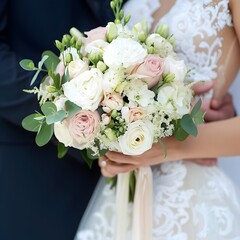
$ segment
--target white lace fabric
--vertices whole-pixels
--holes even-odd
[[[240,212],[239,199],[234,186],[218,167],[205,167],[190,162],[180,161],[174,161],[153,167],[153,183],[154,187],[153,206],[154,211],[153,224],[153,235],[152,240],[240,240]],[[202,80],[207,81],[218,78],[219,69],[223,69],[218,60],[222,57],[223,39],[220,34],[226,27],[232,27],[232,18],[228,6],[228,0],[177,0],[168,13],[160,21],[168,24],[176,40],[176,49],[179,58],[184,59],[186,63],[191,69],[189,76],[190,79],[196,81]],[[113,235],[115,227],[115,192],[109,188],[107,184],[102,184],[95,193],[94,197],[81,224],[75,240],[114,240]],[[160,6],[159,0],[131,0],[126,4],[124,9],[126,13],[131,13],[132,17],[130,24],[133,24],[145,18],[150,25],[154,22],[152,15]],[[130,240],[132,207],[130,203],[129,208],[129,225],[128,239],[125,240]]]

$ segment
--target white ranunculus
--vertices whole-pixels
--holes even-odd
[[[82,60],[80,59],[72,61],[68,64],[68,65],[67,69],[69,74],[69,78],[72,79],[76,77],[80,74],[87,70],[88,70],[88,64]]]
[[[102,40],[95,40],[95,41],[88,43],[85,47],[85,52],[88,53],[94,52],[99,53],[103,53],[105,48],[109,45],[106,41]]]
[[[154,34],[149,35],[147,39],[146,40],[146,45],[149,47],[154,46],[155,53],[158,54],[159,54],[160,57],[164,58],[170,55],[173,56],[175,56],[176,55],[173,49],[173,46],[164,38],[158,34],[156,33],[152,33]]]
[[[173,73],[175,76],[174,81],[179,81],[183,82],[186,76],[187,72],[187,68],[183,60],[176,60],[172,57],[169,56],[165,58],[164,63],[165,63],[164,70],[164,74],[166,74]]]
[[[74,60],[78,60],[80,59],[77,49],[73,47],[70,47],[68,48],[63,52],[61,54],[59,58],[65,63],[66,63],[66,58],[67,54],[68,54],[70,53],[72,57],[73,62]]]
[[[160,88],[158,93],[157,100],[166,113],[172,118],[181,118],[184,114],[188,114],[190,111],[190,106],[192,98],[192,90],[187,86],[186,86],[181,82],[176,82],[174,83],[170,83],[165,85]]]
[[[89,110],[93,111],[97,109],[101,100],[102,100],[103,95],[102,86],[101,88],[102,83],[103,75],[101,71],[95,68],[92,68],[92,69],[84,72],[75,78],[68,82],[64,84],[63,83],[63,88],[64,94],[69,100],[82,108],[82,109]]]
[[[143,61],[147,54],[147,50],[139,43],[129,38],[125,38],[118,37],[118,38],[113,40],[105,49],[105,51],[103,55],[103,59],[105,63],[108,67],[113,67],[118,68],[116,67],[122,66],[126,68],[132,67],[139,63],[144,62]]]
[[[151,122],[150,121],[146,121],[138,120],[138,121],[130,123],[127,130],[124,135],[120,136],[119,139],[119,143],[122,154],[123,153],[127,155],[139,155],[150,149],[151,149],[153,142],[153,127]]]
[[[104,73],[102,85],[103,91],[107,93],[112,93],[118,85],[119,84],[124,80],[124,73],[123,69],[119,67],[118,69],[114,69],[110,68]]]

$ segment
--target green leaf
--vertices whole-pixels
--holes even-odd
[[[69,81],[70,77],[68,69],[66,72],[65,70],[65,73],[62,78],[62,84],[63,84]]]
[[[45,116],[49,116],[55,114],[57,112],[57,108],[55,104],[51,102],[45,102],[41,107],[41,109],[43,113]]]
[[[185,131],[189,134],[195,136],[197,136],[198,132],[197,128],[192,118],[189,114],[185,114],[187,115],[184,115],[180,121],[180,125],[183,129]]]
[[[62,121],[67,116],[65,111],[63,110],[59,110],[61,111],[58,111],[52,114],[53,115],[48,115],[46,118],[46,123],[49,125],[56,122]]]
[[[59,90],[61,86],[60,75],[58,74],[56,75],[55,75],[52,77],[54,82],[54,86]]]
[[[177,140],[182,141],[183,141],[190,135],[188,133],[183,130],[183,128],[179,127],[181,128],[179,128],[174,132],[174,136],[175,136]]]
[[[42,54],[42,59],[45,55],[46,56],[48,57],[44,63],[44,64],[47,69],[47,70],[51,70],[53,69],[55,70],[57,66],[60,61],[60,60],[56,54],[51,51],[47,50],[48,51],[44,51]]]
[[[65,107],[69,117],[73,116],[74,115],[81,110],[81,107],[80,107],[68,100],[65,102]]]
[[[66,154],[67,153],[69,148],[68,147],[64,147],[66,146],[62,143],[60,142],[58,142],[58,158],[63,158]]]
[[[49,125],[45,122],[43,122],[39,130],[35,139],[36,144],[40,147],[45,145],[49,142],[52,137],[53,133],[53,125]]]
[[[24,59],[22,60],[21,60],[19,64],[20,64],[20,65],[24,70],[31,71],[35,70],[35,66],[33,61],[29,59]]]
[[[195,105],[194,106],[191,112],[191,116],[194,116],[200,109],[202,102],[201,98],[200,97],[199,99]]]
[[[87,164],[89,167],[90,168],[91,168],[93,163],[95,160],[96,159],[90,159],[88,156],[87,151],[88,150],[84,149],[80,151],[81,155],[82,156],[84,160]]]
[[[33,132],[38,132],[39,128],[40,128],[41,124],[38,120],[35,119],[37,115],[38,114],[33,114],[29,115],[22,120],[22,127],[26,130]]]
[[[94,152],[90,149],[85,149],[87,150],[87,154],[88,158],[94,160],[98,159],[98,156],[94,154]]]
[[[134,200],[136,185],[136,179],[135,172],[133,171],[131,172],[130,172],[129,187],[129,202],[133,202]]]
[[[204,123],[204,118],[205,112],[200,109],[199,110],[197,113],[195,113],[194,117],[193,115],[193,120],[196,125],[200,125],[200,124]]]

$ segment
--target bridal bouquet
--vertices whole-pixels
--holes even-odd
[[[145,21],[138,22],[131,30],[127,26],[130,16],[125,17],[121,8],[122,0],[112,0],[111,7],[115,15],[115,22],[110,22],[104,27],[99,27],[88,32],[82,33],[75,28],[70,29],[70,34],[64,35],[61,41],[56,40],[55,44],[59,52],[58,56],[49,51],[45,51],[37,67],[32,60],[24,59],[19,64],[26,70],[36,72],[32,80],[31,86],[42,72],[44,76],[40,84],[25,92],[37,94],[40,110],[28,116],[23,120],[22,124],[25,129],[36,133],[36,145],[42,146],[48,143],[54,135],[58,142],[58,156],[63,158],[69,147],[79,149],[90,166],[93,160],[103,155],[108,151],[118,151],[128,155],[139,155],[150,149],[153,144],[168,136],[174,136],[180,140],[184,140],[189,134],[197,136],[197,125],[203,122],[203,113],[200,109],[201,101],[192,106],[193,93],[191,89],[191,82],[186,81],[188,70],[183,60],[177,58],[174,49],[174,36],[169,35],[168,26],[160,24],[153,33],[149,32]],[[129,185],[129,179],[121,185]],[[124,239],[120,232],[118,239]],[[125,205],[121,199],[119,206]],[[140,188],[147,185],[140,184]],[[120,215],[124,211],[120,208]],[[137,204],[141,208],[141,203]]]
[[[118,151],[128,155],[138,155],[150,149],[153,143],[159,141],[163,138],[173,135],[183,141],[189,134],[196,135],[197,131],[196,125],[202,121],[202,114],[199,109],[200,102],[192,109],[191,103],[193,94],[190,83],[185,81],[187,68],[182,60],[177,60],[174,50],[174,37],[169,35],[167,25],[160,25],[154,33],[149,33],[146,21],[138,22],[131,30],[126,26],[130,16],[124,17],[121,8],[121,1],[111,1],[111,5],[116,17],[115,22],[109,22],[106,27],[99,27],[83,34],[73,27],[68,34],[64,35],[61,41],[56,41],[55,45],[59,51],[59,57],[49,51],[44,52],[41,60],[36,67],[32,60],[24,59],[19,63],[25,70],[36,71],[31,84],[33,84],[40,72],[45,73],[40,86],[36,86],[31,90],[26,90],[26,92],[37,94],[41,110],[26,117],[22,123],[23,127],[30,131],[36,132],[36,142],[39,147],[45,145],[54,135],[58,141],[59,157],[63,157],[69,147],[77,148],[83,152],[88,163],[102,155],[107,151]]]

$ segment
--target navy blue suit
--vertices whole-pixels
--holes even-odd
[[[49,49],[55,52],[54,40],[61,39],[63,34],[67,33],[70,28],[74,26],[83,31],[89,30],[100,25],[104,26],[111,18],[109,4],[110,0],[40,0],[0,0],[0,7],[0,240],[69,240],[73,239],[79,223],[99,176],[97,163],[91,171],[81,158],[80,152],[76,151],[61,160],[57,159],[57,147],[50,143],[46,147],[40,148],[35,145],[35,134],[22,130],[21,123],[23,118],[39,107],[35,95],[24,93],[22,89],[30,89],[29,84],[33,73],[22,70],[19,66],[19,61],[24,58],[31,58],[37,63],[40,59],[42,51]]]

